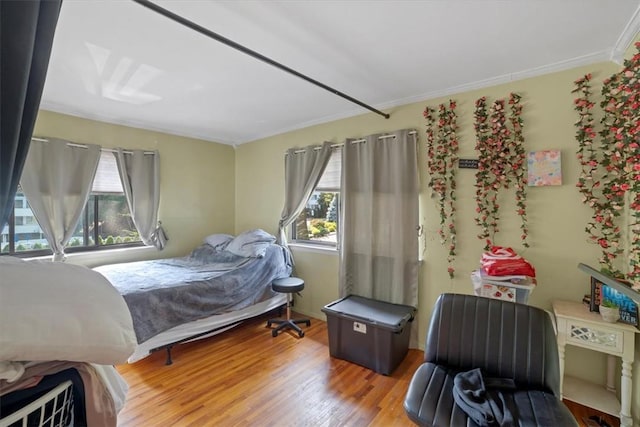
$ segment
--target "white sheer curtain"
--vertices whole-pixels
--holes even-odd
[[[278,242],[286,246],[286,228],[294,221],[304,208],[309,198],[317,185],[328,162],[331,155],[331,142],[325,142],[321,145],[313,145],[300,149],[292,148],[287,151],[285,159],[285,200],[278,228]]]
[[[100,147],[96,145],[89,145],[81,147],[73,146],[66,141],[53,139],[44,142],[32,140],[21,178],[20,184],[29,204],[53,251],[53,261],[64,261],[64,248],[72,236],[88,199],[100,156]]]
[[[144,244],[154,246],[161,251],[166,245],[167,236],[158,219],[158,214],[160,194],[159,151],[125,150],[118,148],[115,153],[118,170],[133,221]]]
[[[341,198],[342,204],[341,219],[342,233],[340,257],[340,296],[353,294],[398,304],[417,305],[418,267],[418,245],[417,228],[419,224],[418,203],[419,187],[416,138],[408,129],[392,133],[393,137],[382,138],[378,135],[370,135],[362,142],[346,141],[343,148]]]

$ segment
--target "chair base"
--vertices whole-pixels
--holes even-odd
[[[273,323],[279,326],[272,330],[272,336],[276,337],[280,331],[287,329],[291,329],[295,330],[300,338],[304,337],[304,331],[297,325],[303,323],[310,327],[311,323],[309,319],[271,319],[267,321],[267,327],[271,327]]]

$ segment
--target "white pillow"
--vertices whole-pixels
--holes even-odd
[[[227,234],[213,234],[208,236],[204,238],[204,243],[208,244],[218,250],[224,250],[227,245],[234,239],[234,236]]]
[[[109,365],[124,363],[133,352],[137,344],[130,314],[124,299],[104,276],[86,267],[65,263],[45,261],[28,261],[2,256],[0,262],[0,361],[39,361],[58,360],[77,361]]]
[[[230,242],[226,248],[226,250],[237,255],[245,257],[263,257],[268,247],[276,241],[275,237],[261,229],[252,229],[244,232],[237,236]]]

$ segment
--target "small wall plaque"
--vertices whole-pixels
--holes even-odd
[[[458,162],[458,167],[461,169],[465,168],[468,169],[478,169],[478,165],[479,161],[478,159],[459,159]]]

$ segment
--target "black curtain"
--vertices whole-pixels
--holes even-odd
[[[0,0],[0,231],[4,227],[13,208],[13,203],[32,135],[39,107],[49,61],[54,35],[62,0]]]

